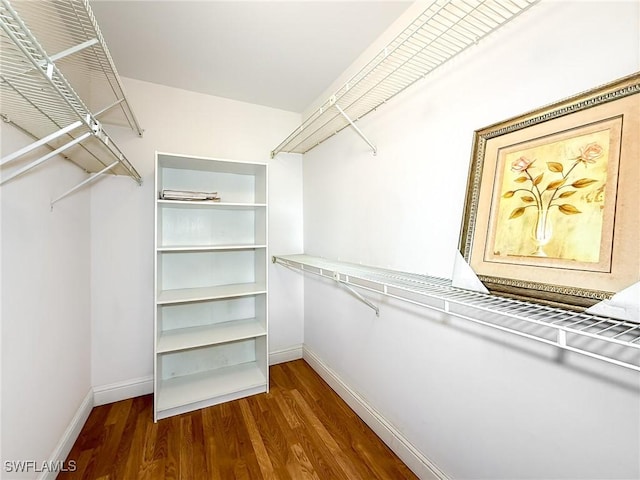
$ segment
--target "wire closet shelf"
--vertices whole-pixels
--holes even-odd
[[[438,0],[433,2],[404,30],[369,62],[334,93],[295,130],[271,152],[272,158],[280,152],[295,153],[305,153],[350,125],[369,145],[375,154],[377,149],[356,126],[355,122],[425,76],[492,33],[540,1],[536,0]]]
[[[94,173],[91,180],[104,173],[129,176],[140,184],[142,178],[104,130],[102,123],[128,126],[141,136],[142,131],[125,97],[119,76],[87,0],[8,1],[0,0],[0,93],[2,97],[1,114],[2,120],[13,125],[36,140],[33,144],[6,156],[0,161],[3,166],[40,147],[47,147],[52,151],[37,160],[4,176],[0,183],[7,182],[59,154],[89,173]]]
[[[640,372],[640,324],[633,322],[542,305],[453,287],[451,280],[447,279],[329,260],[307,255],[272,256],[273,262],[295,270],[334,280],[348,289],[378,313],[378,309],[371,300],[363,297],[351,287],[380,294],[499,330],[537,341]]]

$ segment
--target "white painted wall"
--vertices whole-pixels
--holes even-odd
[[[455,479],[542,478],[567,479],[640,478],[640,377],[637,373],[571,354],[560,355],[555,349],[372,295],[368,297],[381,306],[380,316],[328,281],[310,277],[305,280],[305,345],[399,430],[427,457],[448,475]],[[348,129],[304,155],[304,223],[305,251],[310,254],[450,278],[461,222],[473,131],[640,70],[640,4],[636,2],[545,2],[357,123],[378,146],[378,156],[372,156],[364,142]]]
[[[3,478],[36,478],[34,470],[24,476],[5,472],[5,461],[36,461],[39,465],[50,459],[74,416],[91,389],[90,286],[90,197],[88,191],[83,191],[56,204],[55,210],[50,212],[50,200],[86,177],[80,169],[59,158],[55,159],[1,186],[1,278],[2,356],[1,425]],[[33,141],[2,121],[0,128],[2,155],[7,154]],[[2,170],[3,176],[24,163],[27,159],[14,162]]]
[[[92,384],[99,388],[151,378],[153,370],[153,321],[154,175],[154,155],[156,151],[269,163],[269,253],[302,252],[302,165],[299,155],[280,155],[271,161],[270,152],[301,120],[297,114],[124,78],[125,89],[140,123],[145,130],[143,138],[134,138],[129,130],[108,128],[109,133],[144,178],[141,188],[127,178],[102,180],[91,189],[92,263],[91,267],[92,301]],[[269,265],[270,352],[301,346],[303,331],[303,309],[302,280],[297,274]]]

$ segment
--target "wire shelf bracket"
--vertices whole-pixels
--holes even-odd
[[[381,316],[380,315],[379,308],[375,304],[364,297],[346,282],[339,279],[339,273],[336,279],[336,281],[339,285],[346,289],[359,300],[372,309],[373,309],[377,317]]]
[[[358,298],[374,309],[379,317],[379,309],[371,302],[358,293],[355,289],[372,292],[495,329],[586,356],[615,365],[640,372],[640,323],[542,305],[454,287],[448,279],[329,260],[323,258],[301,254],[302,255],[272,256],[272,262],[293,270],[314,275],[332,280],[356,293]]]
[[[141,136],[142,131],[124,95],[119,77],[87,0],[62,0],[54,2],[18,2],[15,7],[7,0],[0,0],[0,92],[2,96],[1,119],[36,139],[33,143],[1,158],[0,163],[1,168],[43,146],[51,151],[3,177],[0,184],[4,184],[64,152],[64,157],[88,173],[126,175],[141,185],[141,176],[104,130],[103,122],[127,125]],[[64,74],[63,69],[88,95],[89,103],[85,103]],[[54,200],[52,204],[96,179],[92,176]],[[104,121],[98,120],[97,116],[106,117]],[[58,52],[48,56],[47,51]]]
[[[356,127],[354,123],[439,67],[474,45],[535,5],[541,0],[435,0],[405,29],[397,36],[368,63],[346,82],[270,153],[272,158],[281,152],[304,154],[348,126],[354,127],[356,131],[376,153],[376,149]]]
[[[334,104],[335,107],[339,112],[348,122],[355,131],[369,146],[373,150],[373,155],[377,155],[377,149],[375,145],[371,142],[355,124],[352,119],[348,116],[340,106],[336,104]]]

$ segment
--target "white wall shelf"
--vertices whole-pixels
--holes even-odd
[[[168,330],[163,331],[158,340],[157,353],[165,353],[209,345],[225,343],[239,339],[256,338],[260,336],[265,336],[267,333],[263,322],[256,318],[234,320],[217,324]]]
[[[205,402],[213,396],[223,398],[227,401],[232,399],[239,398],[252,394],[263,392],[266,379],[260,368],[254,363],[247,363],[239,365],[177,377],[162,382],[162,396],[158,401],[157,410],[180,413],[180,407],[186,404],[195,404],[199,402]]]
[[[155,420],[268,390],[267,225],[267,164],[156,153],[155,310]],[[221,202],[161,200],[161,192],[167,190],[216,193]]]
[[[219,209],[231,209],[229,210],[237,209],[242,210],[251,209],[257,207],[266,207],[266,203],[256,203],[252,204],[242,203],[231,203],[208,201],[190,201],[168,200],[158,200],[158,205],[167,208],[192,208],[196,209],[201,208],[217,207]]]
[[[104,130],[103,123],[129,126],[140,136],[142,131],[125,97],[118,74],[87,0],[33,1],[18,1],[13,5],[7,0],[0,0],[0,67],[2,104],[0,113],[2,120],[15,126],[36,140],[33,144],[6,156],[0,162],[3,166],[41,147],[48,147],[51,152],[4,176],[2,182],[6,182],[38,166],[59,154],[92,175],[77,187],[84,186],[106,173],[129,176],[140,184],[142,178]],[[51,203],[54,203],[77,189],[73,187]]]
[[[203,251],[236,250],[266,249],[266,245],[245,244],[243,245],[216,245],[204,246],[200,245],[182,246],[159,246],[157,250],[159,252],[182,252]]]
[[[540,0],[486,0],[480,1],[458,0],[435,0],[414,21],[315,111],[271,152],[272,158],[280,152],[305,153],[348,126],[352,126],[376,154],[376,148],[356,126],[354,122],[377,108],[405,89],[530,8]]]
[[[248,283],[246,284],[238,284],[196,288],[176,289],[160,291],[157,296],[157,304],[168,304],[183,303],[217,299],[224,298],[238,297],[266,293],[266,283]]]
[[[479,324],[584,355],[640,372],[640,324],[591,314],[546,306],[453,287],[450,280],[446,279],[329,260],[307,255],[273,256],[273,262],[295,270],[334,280],[344,285],[384,295]]]
[[[163,381],[161,387],[162,393],[157,402],[157,410],[174,414],[182,413],[181,406],[205,402],[212,397],[221,397],[226,401],[246,396],[250,394],[263,392],[266,379],[264,373],[255,362],[251,362],[194,374],[176,377]]]

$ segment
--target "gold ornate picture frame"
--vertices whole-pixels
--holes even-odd
[[[489,291],[509,296],[580,309],[605,299],[640,280],[640,72],[512,119],[475,131],[459,247],[463,256]]]

